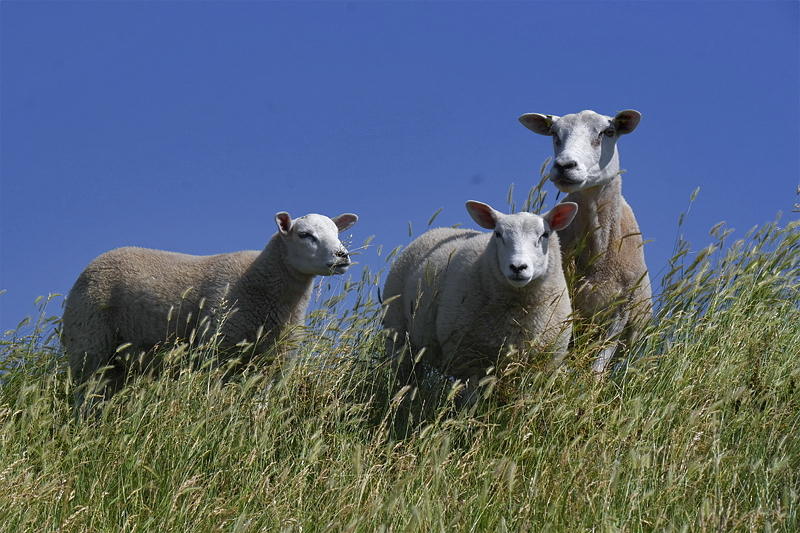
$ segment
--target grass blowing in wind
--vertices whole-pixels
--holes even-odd
[[[656,315],[623,367],[599,382],[582,360],[592,360],[579,338],[566,359],[567,372],[522,372],[506,402],[486,402],[473,409],[455,410],[449,382],[418,391],[415,406],[400,401],[394,375],[384,353],[377,288],[384,273],[364,269],[360,278],[347,278],[338,294],[327,280],[318,288],[297,355],[274,383],[252,366],[227,382],[218,368],[181,368],[156,378],[135,375],[121,392],[106,401],[98,420],[76,420],[65,356],[43,321],[30,334],[7,334],[2,343],[3,385],[0,394],[0,531],[611,531],[790,531],[800,527],[800,235],[800,221],[780,226],[776,219],[731,243],[729,231],[715,227],[716,243],[693,255],[687,242],[680,241],[658,297]]]

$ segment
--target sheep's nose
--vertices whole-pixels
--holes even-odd
[[[518,274],[523,271],[527,269],[527,265],[526,264],[522,264],[518,266],[516,265],[510,264],[512,265],[509,265],[510,269],[516,274]]]
[[[339,250],[334,254],[338,257],[343,258],[347,258],[349,257],[349,253],[346,250],[342,249],[343,250]]]
[[[577,167],[577,162],[574,160],[556,160],[553,164],[554,168],[555,168],[559,171],[569,170]]]

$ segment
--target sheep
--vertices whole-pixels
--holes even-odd
[[[62,344],[67,354],[73,379],[77,385],[89,382],[103,368],[103,396],[108,399],[123,386],[127,370],[158,367],[159,360],[154,357],[158,347],[186,342],[195,345],[217,340],[221,360],[241,354],[243,364],[275,347],[276,343],[303,323],[316,275],[343,274],[351,264],[350,255],[336,235],[356,223],[357,215],[345,214],[332,218],[313,213],[293,220],[286,211],[274,215],[278,230],[262,251],[244,251],[207,256],[198,256],[134,247],[119,248],[100,255],[85,268],[68,294],[62,319]],[[83,392],[81,386],[76,394],[76,404],[83,404]]]
[[[525,357],[531,348],[534,352],[550,351],[556,364],[564,357],[571,335],[571,307],[561,263],[557,231],[563,230],[575,216],[577,205],[563,202],[542,216],[524,212],[506,216],[481,202],[469,201],[465,207],[478,225],[494,232],[489,233],[457,228],[437,228],[428,231],[413,241],[395,260],[386,279],[383,295],[384,308],[383,325],[386,335],[386,353],[392,359],[400,381],[407,383],[420,366],[414,367],[412,359],[422,352],[423,362],[452,378],[461,379],[470,395],[491,367],[502,367],[508,353],[516,347]]]
[[[624,348],[634,342],[652,316],[651,288],[640,231],[632,210],[621,194],[622,184],[617,142],[620,136],[634,131],[641,119],[641,114],[634,110],[622,111],[612,118],[588,110],[561,117],[532,113],[522,115],[519,119],[522,124],[536,133],[553,137],[554,159],[549,178],[561,192],[569,193],[564,200],[579,205],[579,214],[569,228],[560,234],[566,265],[573,261],[577,281],[572,297],[577,316],[593,320],[605,330],[602,339],[604,346],[593,364],[593,371],[600,375],[611,367],[612,358],[621,354]]]

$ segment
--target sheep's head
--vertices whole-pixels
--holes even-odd
[[[353,214],[345,214],[331,218],[316,214],[310,214],[293,220],[287,212],[280,212],[274,215],[281,237],[286,245],[288,263],[299,272],[308,275],[328,275],[344,273],[351,264],[349,253],[339,239],[338,234],[354,225],[359,218]]]
[[[634,110],[622,111],[612,118],[588,110],[560,117],[533,113],[522,115],[519,119],[521,123],[536,133],[553,137],[554,157],[550,178],[559,190],[568,193],[608,183],[619,175],[619,158],[616,144],[619,136],[633,132],[641,118],[641,114]]]
[[[549,261],[548,257],[550,232],[559,230],[568,226],[577,212],[578,205],[570,202],[560,203],[543,216],[523,212],[510,215],[505,215],[482,203],[470,200],[466,205],[468,211],[474,220],[482,227],[494,231],[492,247],[496,250],[499,270],[509,284],[515,287],[523,287],[533,280],[544,276],[548,269]]]

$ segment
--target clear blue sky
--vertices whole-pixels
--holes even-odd
[[[529,111],[560,115],[591,109],[609,115],[632,107],[644,115],[638,130],[619,141],[625,196],[639,219],[651,275],[658,280],[674,247],[678,220],[695,188],[701,189],[683,229],[696,250],[711,241],[707,230],[721,220],[737,230],[734,238],[782,213],[789,221],[800,177],[800,3],[795,1],[619,2],[48,2],[0,1],[0,290],[0,330],[13,329],[22,318],[35,313],[34,298],[51,293],[66,294],[83,268],[98,254],[127,244],[203,255],[263,247],[275,230],[273,214],[284,209],[292,214],[357,212],[361,220],[351,231],[357,244],[374,234],[373,244],[389,249],[409,243],[408,221],[419,235],[436,209],[444,208],[434,224],[474,227],[463,204],[474,198],[506,211],[509,185],[515,182],[520,204],[552,149],[551,142],[518,124],[518,116]],[[384,266],[373,247],[358,259],[376,270]],[[60,315],[60,298],[50,312]],[[349,272],[358,279],[361,265]]]

